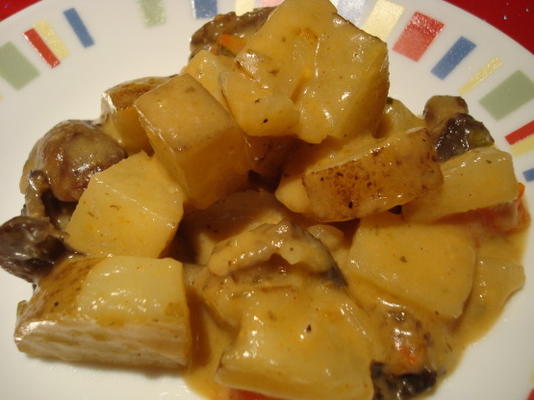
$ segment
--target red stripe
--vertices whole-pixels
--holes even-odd
[[[534,400],[534,389],[532,389],[528,398],[528,400]]]
[[[0,21],[1,21],[23,9],[41,0],[0,0]]]
[[[49,48],[37,32],[33,28],[23,33],[27,39],[34,47],[48,64],[53,68],[60,64],[60,61]]]
[[[405,28],[400,37],[395,44],[393,48],[395,51],[415,61],[418,61],[433,41],[434,39],[444,27],[443,23],[424,14],[415,11],[409,23]]]
[[[519,141],[524,139],[533,134],[534,134],[534,120],[529,123],[515,131],[514,131],[507,135],[505,137],[509,144],[512,145]]]

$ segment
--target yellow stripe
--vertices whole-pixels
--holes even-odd
[[[383,40],[386,41],[404,11],[404,7],[398,4],[385,0],[378,0],[375,5],[363,27],[364,30],[373,35],[378,37]]]
[[[533,150],[534,150],[534,135],[532,135],[518,142],[511,146],[511,152],[514,156],[518,156],[529,152]]]
[[[491,59],[487,64],[478,71],[458,90],[460,94],[464,95],[478,85],[494,72],[501,66],[503,62],[499,57],[494,57],[496,58]]]
[[[255,0],[235,0],[235,11],[237,15],[241,15],[245,13],[253,10],[255,6]]]
[[[35,23],[34,28],[42,38],[50,49],[55,55],[58,59],[63,59],[69,55],[69,52],[62,40],[59,37],[55,31],[47,21],[42,20]]]

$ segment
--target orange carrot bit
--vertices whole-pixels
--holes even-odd
[[[235,55],[241,51],[245,45],[246,41],[245,39],[234,35],[228,34],[220,34],[217,39],[217,43]]]
[[[518,185],[518,197],[519,199],[523,197],[526,188],[524,184],[519,182]]]

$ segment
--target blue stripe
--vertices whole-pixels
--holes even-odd
[[[431,72],[436,76],[441,79],[446,78],[453,69],[477,46],[473,42],[469,40],[464,37],[460,37],[456,42],[447,52],[441,59],[434,67]]]
[[[202,18],[211,18],[217,15],[217,0],[193,0],[193,6],[195,18],[199,19]]]
[[[528,183],[529,182],[534,181],[534,167],[523,172],[524,177]]]
[[[64,11],[64,14],[69,23],[76,34],[82,45],[87,48],[93,45],[94,41],[89,32],[87,28],[80,17],[78,13],[75,8],[71,8]]]
[[[353,23],[353,24],[358,25],[362,22],[362,17],[364,9],[365,3],[369,0],[339,0],[337,7],[339,15]]]

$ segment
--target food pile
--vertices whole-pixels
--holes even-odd
[[[428,391],[454,367],[466,345],[490,327],[511,294],[522,287],[524,276],[521,260],[521,236],[530,221],[521,199],[523,187],[515,178],[511,156],[496,148],[486,127],[470,115],[466,103],[460,97],[432,96],[419,118],[398,100],[388,97],[389,83],[387,45],[341,18],[328,0],[287,0],[278,7],[260,9],[238,17],[234,13],[218,16],[193,35],[190,61],[179,74],[167,77],[147,77],[119,84],[103,93],[101,118],[97,121],[69,120],[55,126],[35,144],[24,167],[20,186],[25,198],[23,213],[0,226],[0,266],[34,285],[33,297],[19,304],[15,340],[20,350],[34,356],[131,366],[181,369],[192,386],[211,399],[365,400],[408,399]]]

